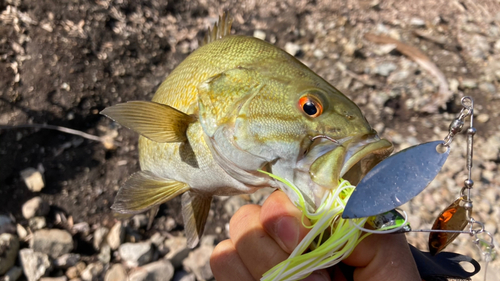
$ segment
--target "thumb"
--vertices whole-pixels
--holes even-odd
[[[284,193],[280,191],[276,191],[270,195],[268,199],[263,204],[260,215],[260,219],[263,226],[266,231],[280,246],[286,253],[290,254],[309,231],[302,223],[302,214],[300,210],[295,207]],[[309,221],[305,218],[304,224],[310,225]]]

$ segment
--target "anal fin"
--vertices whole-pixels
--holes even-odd
[[[159,177],[148,171],[140,171],[132,175],[119,190],[115,198],[114,204],[112,205],[111,209],[120,214],[137,214],[154,208],[189,190],[191,188],[185,183]],[[122,218],[126,216],[118,216]]]
[[[187,238],[187,244],[190,248],[194,248],[199,242],[200,238],[203,233],[210,208],[212,199],[212,196],[203,195],[191,192],[187,192],[182,195],[182,213],[185,226],[185,230]]]
[[[148,101],[130,101],[130,102],[118,104],[104,109],[101,113],[116,121],[122,125],[135,131],[147,138],[159,143],[168,142],[181,142],[187,140],[186,133],[189,124],[195,121],[196,118],[167,105]]]

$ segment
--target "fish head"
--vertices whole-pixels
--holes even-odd
[[[314,80],[305,87],[297,85],[290,87],[298,90],[294,95],[290,94],[288,102],[290,111],[288,119],[293,119],[298,124],[294,139],[293,134],[287,137],[291,140],[286,147],[281,147],[280,155],[287,155],[286,150],[296,152],[287,159],[278,159],[271,168],[272,172],[292,181],[295,186],[300,190],[313,210],[320,204],[326,191],[337,188],[341,179],[348,180],[351,184],[355,185],[377,164],[390,155],[393,150],[392,143],[379,137],[377,133],[369,124],[357,105],[335,88],[323,80]],[[287,194],[292,198],[297,195],[288,190]],[[278,119],[288,120],[285,115]],[[275,125],[275,129],[279,131],[280,126]]]
[[[332,86],[304,66],[297,62],[292,71],[282,70],[277,66],[271,71],[267,68],[254,67],[233,69],[211,79],[199,87],[200,97],[200,122],[209,139],[213,153],[221,166],[235,178],[250,185],[269,184],[269,182],[257,180],[263,176],[255,171],[263,169],[292,182],[300,189],[314,210],[326,190],[338,187],[340,177],[348,180],[355,184],[374,166],[392,152],[392,145],[389,141],[380,139],[371,127],[356,104]],[[287,186],[280,186],[292,200],[296,196]]]

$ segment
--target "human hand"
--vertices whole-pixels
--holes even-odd
[[[245,205],[233,216],[230,222],[230,238],[218,244],[211,256],[211,267],[216,280],[221,281],[231,280],[246,281],[260,280],[263,274],[277,264],[287,258],[309,230],[301,224],[302,213],[290,201],[283,192],[277,191],[270,195],[262,207],[255,205]],[[404,234],[392,234],[378,235],[372,234],[363,240],[343,263],[354,268],[353,275],[350,280],[361,281],[390,280],[421,280]],[[346,279],[339,267],[335,266],[333,268],[320,270],[314,272],[304,280],[310,281],[315,280],[329,281]]]

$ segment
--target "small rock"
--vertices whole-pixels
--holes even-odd
[[[74,224],[72,228],[72,232],[77,233],[79,233],[88,234],[90,230],[90,227],[88,223],[86,222],[79,222],[81,223]]]
[[[26,238],[28,234],[27,230],[21,225],[19,224],[16,225],[16,230],[17,234],[21,240]]]
[[[496,89],[495,85],[489,82],[483,82],[479,84],[479,89],[484,92],[486,92],[490,94],[496,94]]]
[[[96,229],[94,233],[93,242],[94,249],[99,250],[100,250],[101,246],[105,240],[105,239],[109,232],[109,229],[105,227],[100,227]]]
[[[128,281],[127,278],[127,273],[124,267],[120,264],[113,264],[110,269],[106,272],[105,279],[103,280],[108,281]]]
[[[168,260],[163,259],[158,261],[148,264],[138,268],[132,272],[129,276],[129,281],[164,281],[171,280],[174,274],[174,268]]]
[[[172,264],[176,269],[182,265],[182,261],[188,256],[191,249],[187,245],[187,238],[183,236],[177,237],[172,237],[165,240],[164,244],[168,250],[166,257]]]
[[[90,263],[82,272],[80,276],[83,281],[97,281],[99,276],[103,271],[104,267],[102,263],[98,262],[94,263]]]
[[[44,277],[39,280],[40,281],[66,281],[69,279],[65,276],[61,276],[59,277]]]
[[[34,192],[40,192],[44,187],[44,183],[43,176],[41,171],[33,168],[27,168],[20,172],[20,174],[25,183],[29,190],[33,191]]]
[[[29,220],[28,225],[31,230],[34,231],[42,229],[46,227],[46,221],[45,217],[38,216],[30,219]]]
[[[54,260],[53,263],[54,266],[60,268],[67,268],[73,266],[74,266],[79,262],[81,258],[79,254],[69,253],[61,256]]]
[[[64,230],[56,229],[43,229],[35,232],[30,242],[30,248],[37,252],[45,253],[49,255],[53,258],[57,258],[64,254],[70,253],[73,249],[73,242],[72,237],[70,233]]]
[[[3,277],[3,279],[0,279],[0,280],[5,281],[14,281],[18,280],[21,275],[22,275],[23,271],[21,267],[13,266]]]
[[[410,74],[410,72],[405,70],[401,70],[403,71],[398,71],[394,72],[388,77],[387,82],[389,83],[393,83],[402,81],[406,79]]]
[[[481,123],[485,123],[489,121],[490,118],[488,114],[484,113],[480,113],[482,114],[479,114],[476,118],[477,121]]]
[[[163,236],[158,232],[156,232],[150,237],[149,241],[157,247],[164,243],[165,237]]]
[[[352,40],[350,40],[344,44],[343,47],[344,48],[343,53],[344,55],[349,57],[353,56],[357,48],[357,47],[354,41]]]
[[[48,255],[43,253],[33,251],[33,249],[28,249],[26,248],[19,251],[21,261],[24,273],[28,280],[29,281],[36,281],[49,272],[50,270],[51,263],[50,263]]]
[[[14,235],[9,233],[0,234],[0,275],[5,274],[14,264],[16,260],[17,255],[19,248],[19,242],[18,237]]]
[[[479,152],[485,159],[493,161],[497,161],[500,157],[499,153],[500,151],[500,133],[496,133],[488,138],[485,143],[481,148]]]
[[[167,217],[165,221],[165,229],[166,231],[170,231],[176,227],[177,225],[176,220],[171,217]]]
[[[98,255],[98,260],[104,264],[108,264],[111,260],[111,249],[109,245],[105,244],[103,246],[102,244],[100,251]]]
[[[118,249],[119,247],[123,242],[125,238],[125,229],[120,221],[116,223],[115,223],[108,233],[106,240],[111,249],[114,250]]]
[[[449,80],[449,88],[451,92],[456,93],[458,91],[459,81],[457,79],[453,78]]]
[[[483,170],[481,175],[485,180],[489,182],[493,182],[493,181],[495,177],[497,172],[485,170]]]
[[[378,55],[379,56],[383,56],[388,54],[397,48],[396,44],[382,44],[384,45],[379,45],[373,49],[374,54]]]
[[[266,33],[264,31],[260,30],[255,30],[253,34],[253,37],[263,40],[265,40],[266,36]]]
[[[381,63],[376,66],[375,73],[376,73],[382,76],[387,76],[392,72],[397,69],[397,65],[391,62],[384,62],[382,63]]]
[[[132,224],[134,229],[138,229],[144,227],[146,227],[148,223],[148,217],[144,214],[138,214],[134,216],[133,216],[132,220]]]
[[[128,243],[122,244],[119,248],[119,252],[120,256],[125,263],[126,266],[131,267],[135,267],[143,265],[150,262],[152,260],[154,251],[150,242],[141,242],[139,243]]]
[[[463,88],[468,88],[472,89],[477,87],[477,82],[475,80],[471,79],[464,79],[461,84]]]
[[[12,220],[9,216],[1,215],[0,216],[0,234],[5,233],[9,233],[14,234],[16,233],[16,229]]]
[[[326,56],[325,55],[323,51],[319,49],[315,49],[313,53],[314,57],[316,57],[318,59],[322,59]]]
[[[425,27],[425,21],[419,18],[411,18],[410,21],[410,25],[417,27]]]
[[[211,270],[210,263],[210,257],[214,248],[213,243],[215,237],[205,236],[200,244],[200,247],[190,252],[187,258],[183,262],[184,269],[188,272],[193,272],[198,280],[208,280],[213,278],[213,274]]]
[[[286,52],[293,56],[297,56],[302,50],[300,46],[296,44],[291,42],[287,42],[284,47]]]
[[[73,280],[74,279],[80,277],[81,273],[85,270],[86,266],[87,265],[83,262],[79,262],[74,266],[72,266],[67,269],[65,274],[68,278]]]
[[[43,216],[47,215],[50,209],[50,207],[47,203],[43,201],[41,197],[34,197],[23,204],[22,209],[22,213],[24,218],[29,219],[35,216]]]

